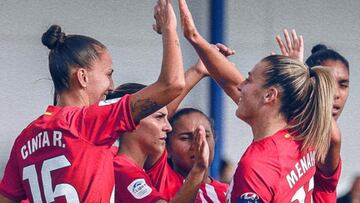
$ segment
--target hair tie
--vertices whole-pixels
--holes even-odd
[[[64,43],[64,42],[66,38],[66,34],[63,32],[62,31],[59,35],[58,39],[58,43]]]
[[[316,73],[315,72],[311,67],[309,70],[309,74],[310,78],[315,76]]]

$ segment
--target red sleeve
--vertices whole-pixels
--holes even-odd
[[[275,161],[270,157],[263,157],[267,159],[260,159],[260,154],[255,156],[244,156],[240,161],[234,175],[233,182],[230,187],[231,202],[241,202],[251,197],[251,198],[255,199],[260,198],[264,202],[271,202],[273,197],[276,192],[276,183],[280,176],[280,169],[279,164]]]
[[[314,185],[313,199],[315,203],[320,202],[336,202],[337,197],[336,190],[337,184],[338,184],[341,172],[342,164],[340,159],[339,165],[333,174],[333,175],[329,176],[325,176],[320,169],[317,168],[314,178],[315,186]]]
[[[15,150],[15,145],[14,145],[11,152],[10,157],[7,163],[4,174],[3,178],[0,183],[0,193],[7,198],[12,200],[15,201],[19,201],[26,198],[25,190],[24,189],[22,185],[22,180],[17,163],[16,155]]]
[[[157,190],[166,198],[164,199],[170,201],[175,195],[181,187],[183,183],[184,179],[181,175],[175,172],[167,162],[167,156],[168,158],[167,150],[164,150],[164,151],[160,159],[156,162],[152,168],[146,171],[150,179]]]
[[[153,186],[149,178],[144,171],[139,171],[139,169],[135,168],[128,169],[128,171],[117,171],[116,166],[116,159],[114,163],[115,171],[115,202],[131,202],[135,203],[139,202],[144,203],[152,203],[158,201],[156,200],[164,199],[160,193]]]
[[[124,132],[133,130],[136,126],[132,117],[130,106],[130,100],[129,102],[130,95],[125,95],[124,97],[118,98],[102,101],[84,108],[80,111],[77,117],[76,128],[80,131],[79,135],[85,137],[83,138],[87,140],[96,145],[112,145],[116,139],[118,137]]]

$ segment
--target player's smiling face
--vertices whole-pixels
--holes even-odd
[[[193,112],[188,114],[182,115],[173,125],[173,131],[169,137],[168,150],[169,154],[174,165],[174,169],[182,175],[185,176],[189,173],[194,163],[195,158],[194,153],[192,146],[193,139],[196,128],[200,125],[204,126],[206,133],[206,138],[209,146],[210,154],[210,165],[212,161],[214,154],[214,149],[215,141],[214,134],[212,130],[211,125],[207,119],[201,113]]]
[[[248,77],[240,84],[239,84],[237,88],[240,93],[240,95],[238,103],[238,107],[236,111],[236,116],[241,119],[247,122],[251,121],[252,118],[256,116],[256,112],[261,108],[262,104],[262,98],[265,92],[265,88],[263,88],[264,81],[263,73],[267,64],[261,61],[261,62],[257,63],[253,69],[248,73]]]
[[[166,107],[164,107],[152,114],[141,120],[138,126],[134,132],[142,148],[147,152],[153,154],[157,154],[162,153],[165,149],[166,137],[166,133],[171,131],[172,129],[167,119],[168,112]]]
[[[112,75],[113,71],[112,66],[112,60],[111,56],[108,51],[105,49],[99,51],[100,53],[99,52],[100,57],[93,62],[92,66],[88,69],[87,74],[86,92],[87,92],[89,100],[89,104],[92,104],[105,99],[106,94],[114,88],[113,84]]]

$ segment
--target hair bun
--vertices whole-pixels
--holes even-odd
[[[49,48],[50,50],[55,48],[58,44],[59,43],[63,43],[65,38],[65,33],[61,32],[61,27],[57,25],[52,25],[42,36],[41,40],[43,45]]]
[[[311,53],[313,54],[320,51],[327,50],[328,49],[326,45],[322,44],[318,44],[316,45],[312,48]]]

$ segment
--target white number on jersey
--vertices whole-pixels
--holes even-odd
[[[312,177],[309,182],[308,190],[306,194],[304,187],[305,186],[303,186],[297,190],[297,191],[294,195],[291,200],[291,202],[295,202],[298,201],[300,203],[304,203],[308,193],[309,194],[312,196],[310,192],[311,192],[312,189],[313,191],[314,185],[314,177]],[[310,197],[311,199],[312,202],[312,197]]]
[[[77,192],[73,186],[67,183],[57,184],[53,190],[52,182],[51,177],[51,171],[57,170],[71,165],[64,155],[62,155],[49,159],[45,160],[42,165],[41,172],[42,183],[44,189],[43,193],[46,199],[46,203],[53,202],[56,197],[65,196],[66,201],[69,202],[79,203],[79,198]],[[30,187],[32,196],[34,202],[42,202],[40,188],[38,180],[38,176],[36,172],[35,165],[33,164],[28,166],[23,169],[23,180],[29,180]]]

